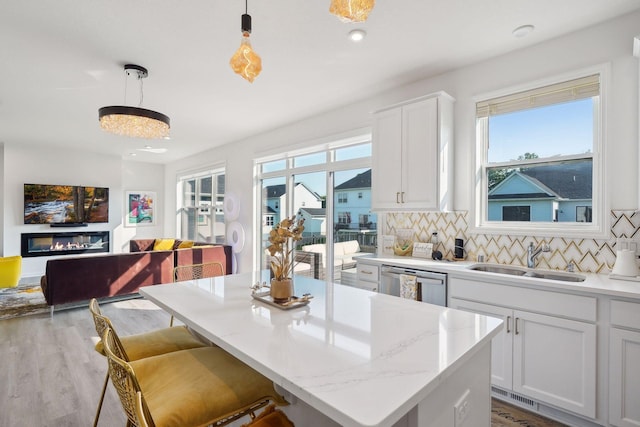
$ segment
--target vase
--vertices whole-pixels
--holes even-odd
[[[270,295],[275,303],[281,303],[289,301],[293,294],[293,280],[289,278],[279,280],[275,278],[271,280]]]

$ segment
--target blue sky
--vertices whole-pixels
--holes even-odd
[[[581,100],[490,117],[489,122],[489,135],[490,145],[488,157],[489,162],[497,162],[513,160],[527,152],[537,153],[540,158],[558,155],[578,154],[593,151],[593,102],[591,98]]]

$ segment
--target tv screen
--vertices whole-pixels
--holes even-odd
[[[60,185],[30,184],[24,184],[24,224],[103,223],[108,223],[109,197],[109,188]]]

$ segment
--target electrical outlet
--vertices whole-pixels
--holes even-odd
[[[467,417],[470,410],[470,403],[469,399],[470,391],[471,390],[467,389],[456,403],[454,406],[454,427],[462,427]]]

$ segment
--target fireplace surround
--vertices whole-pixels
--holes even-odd
[[[60,255],[72,255],[88,253],[101,253],[110,251],[109,231],[87,231],[79,232],[57,232],[35,233],[25,233],[21,234],[21,255],[24,257],[36,257]]]

